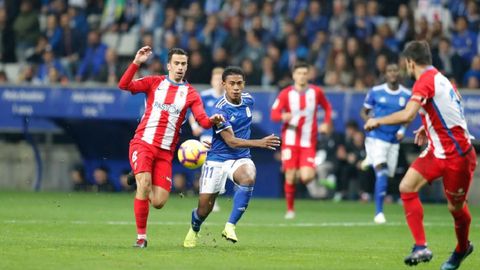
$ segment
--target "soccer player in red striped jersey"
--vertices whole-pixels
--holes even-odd
[[[147,247],[146,230],[149,211],[149,201],[156,209],[161,209],[168,199],[171,188],[172,160],[179,138],[180,128],[185,119],[186,111],[190,108],[196,120],[203,128],[207,129],[224,121],[223,117],[217,114],[213,115],[209,118],[204,109],[200,96],[192,86],[183,79],[187,68],[188,55],[184,50],[175,47],[169,51],[167,67],[168,75],[155,75],[133,80],[135,74],[142,63],[146,62],[153,50],[147,45],[138,50],[132,64],[127,69],[119,81],[118,88],[129,91],[133,94],[142,93],[146,94],[145,112],[136,130],[134,137],[130,142],[129,155],[130,163],[134,173],[137,185],[137,189],[134,201],[134,209],[137,231],[137,240],[134,246],[141,248]]]
[[[298,173],[302,182],[306,184],[313,180],[315,176],[315,166],[314,162],[316,151],[317,132],[327,133],[330,127],[331,117],[331,106],[320,87],[308,83],[308,74],[310,66],[306,63],[302,62],[297,62],[293,68],[292,76],[294,81],[293,85],[287,87],[280,92],[272,107],[271,114],[271,119],[276,122],[283,121],[281,138],[282,138],[281,154],[282,166],[285,173],[285,180],[284,189],[287,206],[286,219],[292,219],[295,215],[294,209],[295,187],[296,178]],[[325,112],[324,122],[318,128],[317,119],[317,114],[318,106],[321,106]]]
[[[472,145],[463,110],[462,101],[460,94],[447,78],[431,65],[432,61],[429,47],[427,41],[412,41],[406,45],[403,53],[406,60],[407,72],[416,79],[410,100],[404,109],[395,113],[379,118],[370,118],[365,125],[365,130],[371,130],[383,125],[390,125],[407,123],[413,120],[419,111],[423,124],[416,132],[415,141],[419,146],[428,142],[427,147],[413,163],[400,183],[400,191],[407,222],[415,242],[412,252],[403,261],[408,265],[415,265],[422,262],[429,262],[433,256],[427,245],[423,223],[423,208],[418,196],[419,188],[442,176],[444,189],[448,204],[448,208],[454,220],[457,244],[451,256],[441,266],[442,270],[458,269],[461,263],[473,250],[473,246],[469,240],[469,232],[471,217],[466,200],[473,176],[477,161],[475,150]]]

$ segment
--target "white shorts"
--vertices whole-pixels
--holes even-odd
[[[375,167],[376,166],[383,163],[386,163],[388,168],[389,176],[392,177],[394,176],[398,161],[399,149],[399,143],[391,143],[375,138],[367,137],[365,140],[365,147],[367,155],[367,162]]]
[[[210,194],[219,193],[221,194],[225,192],[225,187],[226,179],[228,178],[235,183],[233,177],[233,175],[238,168],[244,164],[248,164],[254,167],[255,166],[252,160],[248,158],[242,158],[235,160],[228,160],[223,162],[211,161],[206,161],[202,168],[199,191],[200,194]]]

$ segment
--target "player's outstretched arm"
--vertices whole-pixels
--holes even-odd
[[[365,123],[364,128],[365,130],[369,131],[379,127],[381,125],[407,124],[414,120],[417,113],[421,107],[420,103],[414,100],[410,100],[407,104],[405,108],[402,110],[381,118],[371,118]]]
[[[252,140],[248,140],[235,137],[234,131],[230,128],[226,128],[219,133],[228,146],[232,148],[253,148],[253,147],[270,149],[271,150],[275,150],[280,144],[280,138],[273,134],[265,137],[261,139]]]
[[[147,61],[152,52],[151,48],[149,46],[145,46],[138,50],[134,59],[131,65],[129,66],[120,79],[118,86],[120,89],[127,90],[134,92],[139,92],[148,90],[151,83],[151,81],[147,79],[147,80],[144,79],[133,81],[134,76],[138,69],[141,64]]]

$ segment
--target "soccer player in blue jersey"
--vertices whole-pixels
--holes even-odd
[[[245,76],[241,68],[235,67],[227,67],[222,74],[222,83],[226,94],[215,103],[215,112],[223,115],[226,121],[213,127],[213,137],[211,147],[207,155],[207,159],[202,168],[202,174],[200,178],[200,191],[198,207],[191,212],[191,226],[184,240],[184,247],[195,247],[201,226],[212,210],[216,197],[224,188],[227,178],[235,182],[236,188],[233,198],[233,209],[222,233],[223,238],[234,243],[238,241],[235,231],[235,226],[247,208],[253,191],[256,175],[256,168],[250,157],[250,148],[256,147],[274,150],[280,145],[280,138],[272,134],[261,139],[250,139],[252,116],[254,101],[251,95],[243,92],[245,85]]]
[[[205,90],[201,92],[201,98],[207,115],[213,115],[216,101],[224,95],[224,92],[222,84],[222,75],[225,68],[217,67],[212,70],[210,84],[212,88]],[[189,119],[189,123],[191,127],[194,136],[199,137],[200,141],[204,142],[211,143],[212,139],[212,129],[204,129],[199,125],[191,113]],[[216,200],[212,210],[214,212],[220,212],[220,206]]]
[[[388,177],[393,177],[396,169],[398,159],[399,147],[399,142],[404,138],[405,126],[397,125],[384,125],[376,129],[368,132],[365,142],[365,146],[367,154],[367,162],[374,167],[376,179],[374,193],[375,206],[376,210],[374,220],[375,223],[382,224],[386,222],[385,216],[383,212],[383,206],[388,184]],[[362,118],[366,121],[371,117],[382,117],[404,109],[408,100],[409,100],[412,93],[399,83],[399,68],[397,64],[388,64],[386,70],[386,83],[375,86],[368,92],[361,113]]]

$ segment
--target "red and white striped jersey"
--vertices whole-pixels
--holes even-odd
[[[213,126],[204,110],[202,100],[196,90],[189,84],[185,82],[180,84],[174,83],[166,76],[147,76],[136,80],[132,80],[139,66],[135,64],[131,64],[122,76],[118,85],[120,89],[128,90],[134,94],[142,92],[146,94],[145,111],[139,124],[136,130],[134,138],[139,139],[148,143],[166,150],[174,150],[179,140],[180,127],[184,121],[188,108],[190,108],[196,120],[203,128],[208,129]]]
[[[282,112],[287,112],[291,113],[292,117],[288,122],[283,123],[282,128],[282,144],[290,146],[296,146],[308,148],[312,147],[316,147],[317,135],[318,132],[317,115],[318,106],[321,106],[325,111],[324,123],[330,123],[331,119],[331,106],[320,87],[313,85],[309,85],[307,89],[301,92],[296,90],[293,86],[286,87],[280,92],[272,107],[271,114],[272,121],[281,121]]]
[[[446,77],[433,67],[428,67],[416,82],[413,87],[411,100],[420,103],[422,107],[419,112],[429,141],[427,149],[433,152],[436,158],[444,159],[456,155],[463,155],[472,148],[471,141],[463,111],[461,100],[461,96],[457,90]]]

